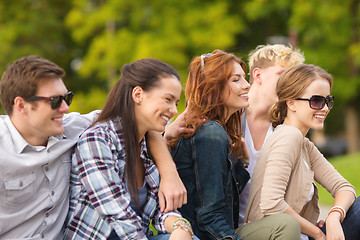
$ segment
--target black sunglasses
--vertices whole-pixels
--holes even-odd
[[[54,110],[58,109],[61,105],[63,100],[65,101],[68,106],[70,106],[74,94],[70,91],[63,96],[59,95],[58,96],[46,97],[38,96],[34,96],[27,98],[25,98],[26,101],[30,101],[45,100],[50,101],[51,107]]]
[[[314,95],[309,99],[301,98],[297,98],[294,100],[302,100],[309,101],[309,107],[315,110],[321,110],[325,105],[326,104],[329,110],[332,109],[334,102],[334,96],[332,96],[330,95],[325,98],[324,96],[318,95]]]

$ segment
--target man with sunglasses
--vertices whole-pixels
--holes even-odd
[[[0,239],[62,239],[62,227],[68,212],[69,196],[70,166],[72,150],[80,135],[93,121],[97,116],[97,111],[84,115],[77,113],[67,113],[74,94],[67,89],[62,80],[64,70],[49,60],[36,56],[27,56],[19,59],[9,66],[4,73],[0,82],[0,95],[2,105],[7,115],[0,116]],[[149,133],[153,138],[149,143],[162,178],[164,196],[160,196],[163,205],[162,210],[169,211],[177,208],[186,202],[186,191],[179,178],[174,164],[164,142],[159,144],[162,139],[160,134]]]

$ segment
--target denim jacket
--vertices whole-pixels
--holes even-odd
[[[191,138],[181,138],[171,151],[180,176],[188,192],[188,203],[180,208],[182,215],[190,221],[193,227],[195,235],[201,239],[223,239],[227,238],[236,239],[241,239],[233,230],[238,227],[239,194],[249,179],[248,172],[231,158],[229,137],[223,127],[218,123],[214,121],[209,121],[202,126]]]

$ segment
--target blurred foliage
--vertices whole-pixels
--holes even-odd
[[[125,0],[1,0],[0,5],[0,71],[3,72],[7,65],[23,55],[38,54],[55,62],[66,70],[67,76],[63,79],[68,88],[76,93],[71,111],[87,112],[102,107],[110,88],[119,77],[121,68],[125,64],[144,57],[155,57],[172,65],[181,73],[183,86],[187,77],[187,67],[193,57],[213,50],[217,48],[236,53],[246,61],[248,52],[259,44],[274,43],[272,39],[295,39],[306,57],[306,62],[321,66],[334,75],[335,82],[333,93],[336,97],[336,109],[340,114],[348,103],[358,108],[360,82],[358,72],[360,67],[359,18],[357,11],[359,7],[359,0],[245,0],[241,1],[231,0],[188,0],[178,1],[156,0],[152,1],[144,0],[129,1]],[[338,113],[328,115],[327,128],[335,133],[343,127],[343,121],[339,122]],[[179,113],[185,108],[183,95],[179,107]]]

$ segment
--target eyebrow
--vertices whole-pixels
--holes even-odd
[[[173,94],[169,93],[166,93],[170,95],[172,99],[176,100],[176,98]],[[181,99],[177,100],[178,101]]]

